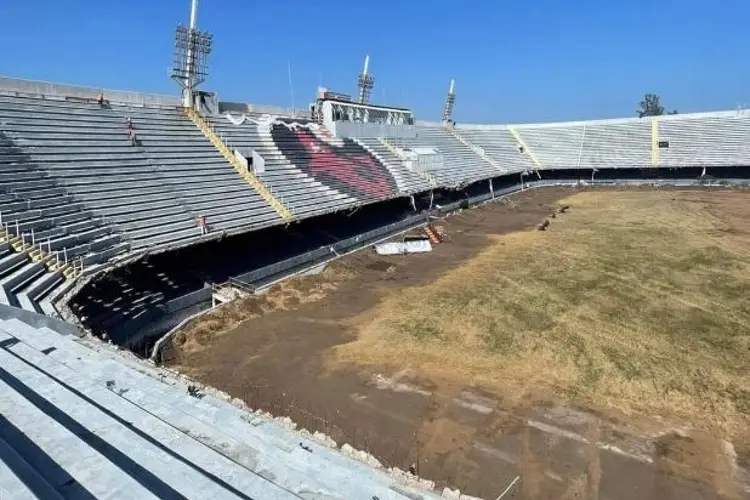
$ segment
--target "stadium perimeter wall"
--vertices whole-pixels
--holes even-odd
[[[106,99],[113,102],[127,103],[133,105],[156,106],[181,106],[181,97],[174,96],[107,89],[55,83],[6,77],[0,76],[0,91],[13,92],[23,94],[42,95],[48,97],[89,99],[96,99],[100,93],[104,93]]]

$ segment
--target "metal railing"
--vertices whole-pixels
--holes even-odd
[[[194,109],[187,107],[185,111],[188,116],[195,124],[214,145],[225,158],[246,181],[252,187],[272,206],[285,222],[290,222],[294,219],[294,215],[284,203],[282,197],[276,196],[272,189],[261,181],[255,174],[250,172],[249,169],[243,168],[235,157],[229,144],[221,132],[217,132],[211,121],[198,115]]]
[[[2,212],[0,212],[0,240],[8,242],[16,252],[27,252],[32,261],[43,262],[50,271],[61,271],[67,279],[73,279],[82,273],[84,268],[83,256],[68,259],[68,247],[52,251],[52,241],[50,237],[38,241],[33,227],[27,232],[22,231],[18,220],[8,222],[3,220]]]

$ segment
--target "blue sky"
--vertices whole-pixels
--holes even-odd
[[[215,39],[209,78],[203,88],[218,91],[221,99],[287,106],[292,104],[288,75],[291,66],[296,106],[303,107],[312,100],[318,84],[353,94],[365,54],[371,55],[371,70],[376,79],[372,101],[412,107],[419,119],[439,119],[450,78],[456,78],[457,102],[454,116],[457,121],[499,123],[632,116],[644,92],[660,93],[664,105],[682,112],[727,109],[750,104],[750,0],[430,0],[200,0],[199,27],[213,32]],[[175,24],[188,22],[189,0],[0,0],[0,75],[103,87],[177,94],[177,86],[168,78]]]

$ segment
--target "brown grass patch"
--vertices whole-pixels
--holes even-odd
[[[190,322],[172,338],[172,342],[183,354],[200,351],[210,346],[215,338],[232,330],[243,323],[273,311],[292,310],[303,304],[322,300],[343,282],[351,277],[352,273],[344,262],[335,262],[327,267],[321,274],[312,276],[299,276],[280,283],[261,294],[226,304]]]
[[[528,231],[492,237],[494,243],[469,262],[453,270],[429,285],[406,288],[384,299],[375,309],[351,320],[359,339],[335,349],[331,362],[364,365],[408,366],[427,376],[494,389],[515,397],[541,388],[556,397],[596,407],[615,409],[627,415],[661,416],[737,433],[750,422],[750,236],[750,209],[746,192],[724,192],[709,201],[699,194],[665,191],[590,192],[576,194],[560,203],[572,206],[568,212],[555,218],[546,232]]]

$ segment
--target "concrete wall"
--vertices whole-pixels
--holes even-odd
[[[61,320],[22,309],[0,304],[0,319],[6,320],[13,319],[17,319],[36,328],[46,327],[63,335],[73,335],[81,338],[85,333],[74,325]]]
[[[46,97],[63,99],[68,98],[96,99],[100,92],[104,92],[106,99],[112,102],[139,105],[168,106],[181,106],[181,100],[179,96],[162,95],[79,86],[5,77],[0,76],[0,91],[11,92],[23,94],[41,95]]]
[[[397,138],[415,138],[417,135],[416,129],[414,125],[389,125],[377,123],[358,123],[338,121],[333,121],[331,124],[331,131],[335,136],[340,138],[355,137],[374,137]]]
[[[235,277],[232,279],[260,288],[268,282],[273,281],[279,277],[324,261],[334,258],[339,254],[344,254],[369,245],[391,235],[427,222],[424,215],[415,215],[404,219],[338,242],[330,246],[320,248],[264,267]]]
[[[288,116],[292,116],[302,118],[309,118],[310,116],[309,110],[303,109],[292,110],[294,109],[273,106],[249,104],[250,103],[241,103],[235,102],[223,101],[219,103],[219,112],[224,113],[228,112],[233,113],[245,114],[249,113],[266,114]]]
[[[131,347],[141,342],[144,338],[162,334],[177,324],[185,317],[204,308],[210,308],[212,289],[209,284],[200,289],[175,298],[165,303],[149,309],[127,322],[119,326],[112,336],[117,341]]]

